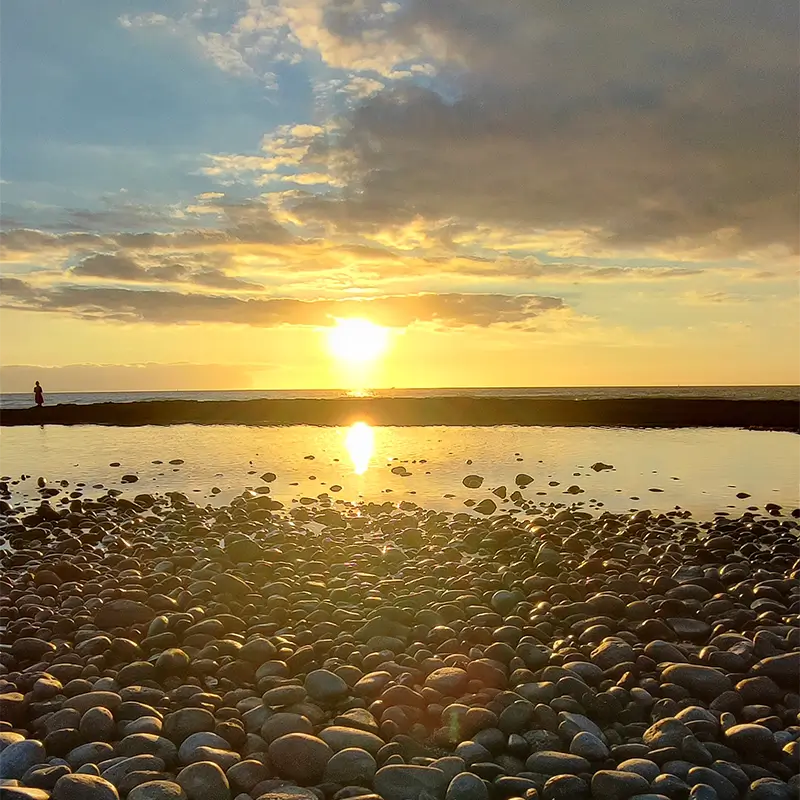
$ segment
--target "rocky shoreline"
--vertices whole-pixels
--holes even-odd
[[[124,426],[190,424],[288,425],[298,424],[346,426],[357,420],[365,420],[374,425],[408,426],[447,425],[485,426],[512,425],[647,427],[656,428],[709,427],[731,427],[800,432],[800,402],[795,400],[738,400],[703,398],[642,398],[578,399],[567,396],[551,398],[507,398],[473,397],[285,399],[230,401],[159,400],[126,403],[63,404],[38,408],[0,410],[0,426],[52,424],[64,425],[95,424]]]
[[[796,510],[785,517],[780,508],[697,523],[685,512],[593,515],[562,504],[535,505],[517,493],[511,498],[524,514],[480,517],[431,511],[407,502],[350,505],[325,499],[283,506],[266,493],[246,492],[224,507],[196,506],[183,494],[108,495],[22,510],[0,500],[0,610],[4,624],[0,654],[0,798],[38,800],[347,800],[684,800],[790,800],[800,791],[800,588]]]

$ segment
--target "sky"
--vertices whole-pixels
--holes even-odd
[[[148,0],[67,2],[0,0],[0,272],[0,391],[29,391],[35,375],[49,391],[517,386],[794,384],[800,382],[800,318],[798,302],[798,4],[793,0],[561,0]],[[332,346],[331,333],[353,318],[373,323],[354,330],[349,350]],[[360,349],[379,332],[382,347]]]

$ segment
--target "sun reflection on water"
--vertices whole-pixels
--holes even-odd
[[[345,446],[353,464],[356,475],[362,475],[367,471],[374,449],[374,431],[372,427],[363,421],[359,421],[350,426],[345,437]]]

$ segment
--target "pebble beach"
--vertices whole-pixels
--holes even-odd
[[[699,520],[682,510],[614,513],[529,498],[523,487],[496,488],[489,503],[504,499],[521,514],[480,504],[469,512],[441,511],[410,502],[345,502],[323,497],[286,505],[268,494],[275,473],[264,473],[262,491],[244,491],[220,506],[200,505],[183,493],[127,490],[51,503],[56,484],[40,481],[39,501],[16,506],[4,482],[0,510],[2,646],[0,650],[0,797],[16,800],[178,800],[346,800],[589,800],[790,800],[800,791],[800,597],[797,537],[799,510],[768,503],[762,510]],[[480,485],[481,475],[464,475],[464,486]]]

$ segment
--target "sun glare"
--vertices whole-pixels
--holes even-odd
[[[389,332],[386,328],[364,319],[348,318],[336,320],[336,324],[328,333],[328,342],[331,351],[336,358],[352,363],[364,363],[373,361],[383,354],[388,347]]]
[[[374,449],[374,432],[372,427],[365,422],[361,421],[353,424],[348,430],[345,439],[345,446],[351,459],[356,475],[362,475],[367,471]]]

